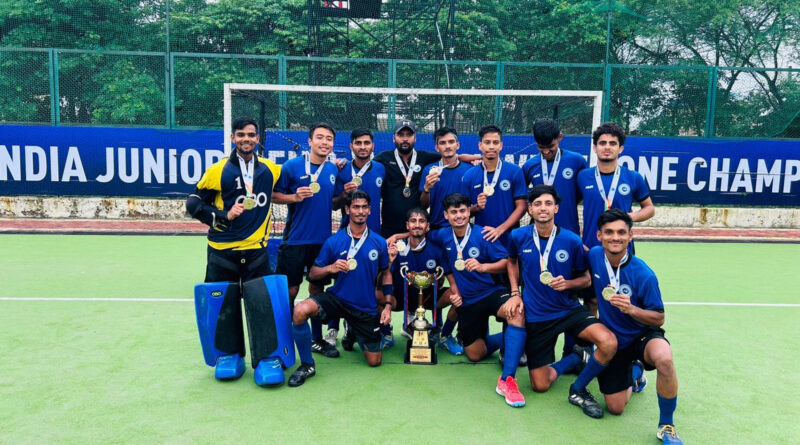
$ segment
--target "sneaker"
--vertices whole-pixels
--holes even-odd
[[[518,363],[518,367],[527,367],[527,362],[528,364],[527,358],[527,354],[523,352]]]
[[[681,439],[679,438],[674,426],[675,425],[666,424],[664,425],[660,425],[657,434],[657,438],[663,442],[663,444],[676,445],[682,445],[683,443]]]
[[[498,379],[496,389],[496,393],[505,398],[505,402],[512,407],[521,407],[525,406],[525,401],[524,397],[519,390],[517,385],[517,381],[513,376],[508,376],[504,382],[501,375]]]
[[[327,334],[324,338],[325,341],[330,344],[330,345],[335,347],[337,345],[338,333],[338,329],[332,328],[328,330]]]
[[[576,390],[570,385],[568,401],[573,405],[580,406],[586,415],[593,418],[602,418],[604,413],[602,408],[589,391],[588,389]]]
[[[464,354],[464,350],[463,346],[459,343],[457,339],[452,336],[446,337],[440,337],[438,344],[439,348],[449,352],[453,355],[459,356]]]
[[[575,345],[573,347],[573,352],[577,354],[580,359],[580,362],[573,370],[575,374],[580,374],[586,365],[589,361],[593,353],[591,346],[581,347],[583,346]]]
[[[345,328],[346,329],[341,341],[342,348],[346,351],[354,351],[354,345],[356,340],[353,331]]]
[[[255,382],[258,386],[265,387],[274,387],[281,386],[284,382],[284,375],[282,363],[279,359],[275,358],[260,360],[255,370],[254,377]]]
[[[288,381],[288,386],[293,387],[297,387],[303,384],[308,378],[312,377],[316,374],[315,370],[315,366],[313,364],[309,365],[309,364],[302,363],[297,369],[290,377]]]
[[[336,358],[340,355],[338,350],[333,346],[323,340],[314,340],[312,343],[312,350],[313,352],[322,354],[326,357],[331,358]]]
[[[382,335],[380,344],[381,350],[394,346],[395,342],[394,339],[393,334],[387,334],[383,336]]]
[[[245,371],[245,365],[244,360],[240,354],[232,354],[219,357],[215,366],[215,378],[219,380],[235,380],[241,377]]]
[[[641,376],[633,382],[632,389],[633,393],[638,393],[642,392],[645,388],[647,384],[647,379],[646,377],[643,363],[639,360],[634,361],[634,366],[639,366],[642,370]]]

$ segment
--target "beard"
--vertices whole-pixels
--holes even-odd
[[[407,154],[411,152],[414,148],[414,144],[396,144],[396,147],[398,151],[402,154]]]

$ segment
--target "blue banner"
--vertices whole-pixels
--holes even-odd
[[[133,128],[16,126],[0,126],[0,195],[110,196],[115,197],[181,197],[191,192],[205,169],[225,155],[222,130],[177,130]],[[800,141],[780,140],[745,140],[645,137],[628,137],[620,160],[622,164],[641,173],[650,187],[655,204],[679,204],[745,206],[800,206]],[[308,133],[301,131],[270,131],[266,134],[264,155],[280,164],[307,149]],[[521,164],[538,152],[531,135],[508,135],[503,138],[505,160]],[[590,138],[586,136],[565,136],[561,147],[589,156]],[[336,156],[349,158],[349,133],[338,133],[334,149]],[[478,153],[477,135],[461,135],[461,153]],[[375,137],[376,153],[393,148],[391,133],[377,133]],[[433,150],[434,143],[431,134],[419,134],[416,147],[423,150]]]

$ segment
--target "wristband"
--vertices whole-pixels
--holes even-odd
[[[383,292],[384,296],[393,294],[393,286],[391,285],[385,284],[381,286],[382,294]]]

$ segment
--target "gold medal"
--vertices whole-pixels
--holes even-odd
[[[439,172],[439,168],[438,166],[434,166],[430,169],[429,173],[434,174],[438,174]]]
[[[254,199],[250,197],[246,197],[243,202],[243,205],[246,210],[250,210],[254,208],[256,204],[256,203]]]
[[[545,285],[549,285],[549,284],[552,280],[554,278],[552,274],[548,271],[546,270],[542,272],[541,271],[539,278],[541,283]]]
[[[465,266],[465,261],[462,259],[457,259],[454,264],[454,266],[457,271],[461,271],[465,270],[466,264]]]
[[[404,252],[406,248],[407,247],[405,242],[402,240],[397,240],[395,244],[397,248],[399,253],[402,252]]]
[[[492,196],[494,193],[494,186],[490,185],[485,185],[482,192],[488,196]]]
[[[609,285],[603,289],[602,294],[603,298],[607,301],[610,301],[611,297],[617,293],[617,289],[610,285]]]
[[[362,182],[362,178],[359,176],[354,176],[352,180],[352,182],[356,184],[357,186],[361,186],[363,181]]]
[[[319,183],[317,182],[311,182],[310,186],[309,186],[312,192],[312,193],[316,194],[317,193],[321,190],[321,187]]]
[[[348,269],[351,271],[356,269],[358,264],[355,258],[349,258],[347,261]]]

